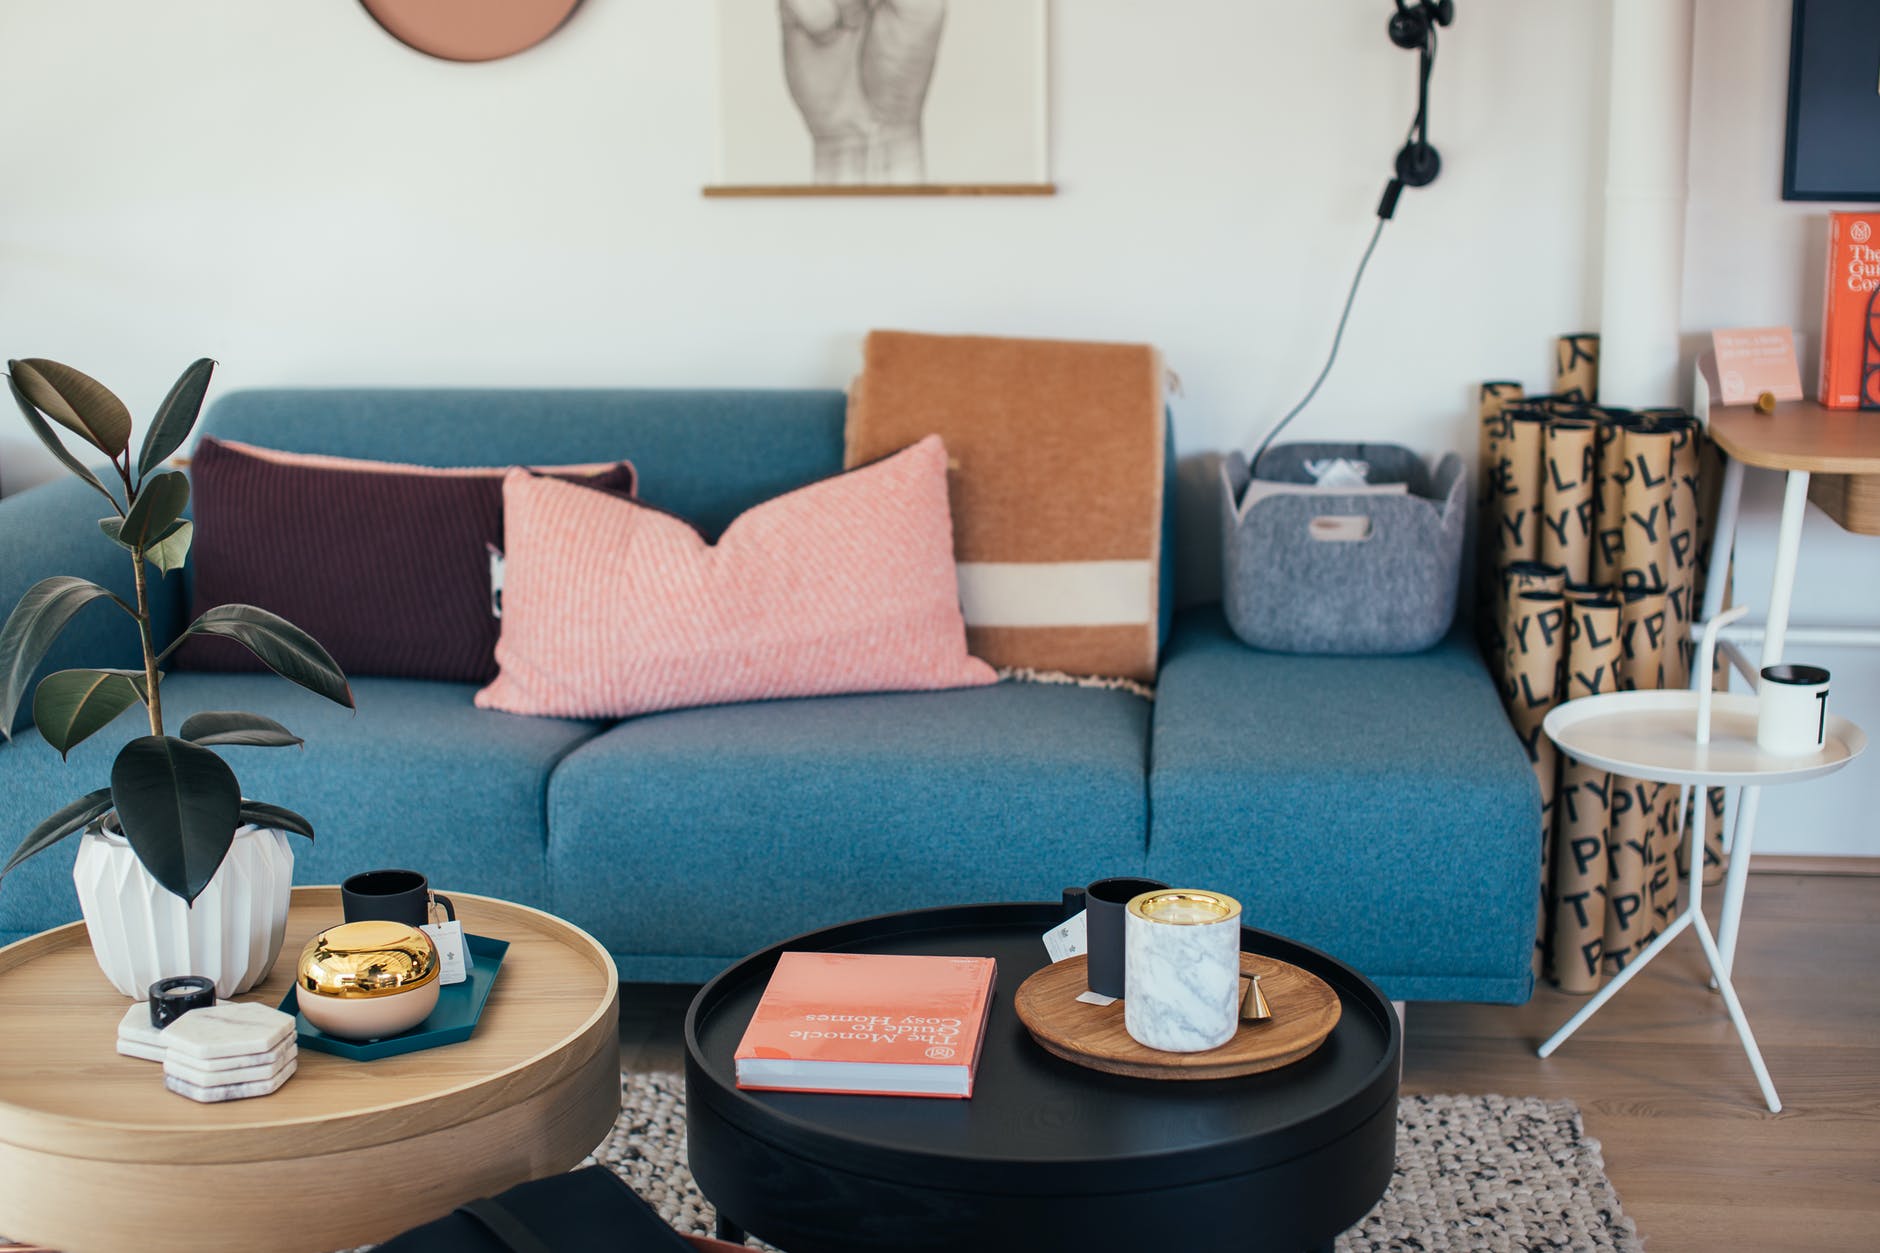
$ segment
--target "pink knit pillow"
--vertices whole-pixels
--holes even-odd
[[[688,523],[636,501],[517,469],[504,479],[506,567],[498,678],[477,694],[476,705],[521,714],[583,718],[624,717],[672,708],[785,697],[975,686],[995,682],[993,669],[968,654],[958,595],[943,443],[930,437],[886,459],[765,502],[738,516],[714,545]]]

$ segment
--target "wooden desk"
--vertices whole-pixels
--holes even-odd
[[[1812,401],[1779,402],[1774,413],[1766,415],[1751,407],[1712,406],[1709,416],[1710,435],[1731,459],[1747,466],[1813,476],[1806,495],[1846,530],[1863,534],[1880,534],[1880,411],[1829,410]]]

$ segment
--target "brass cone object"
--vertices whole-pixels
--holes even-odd
[[[1255,1022],[1266,1021],[1272,1019],[1272,1011],[1260,987],[1260,976],[1254,975],[1242,979],[1242,992],[1239,1008],[1239,1017],[1242,1021]]]

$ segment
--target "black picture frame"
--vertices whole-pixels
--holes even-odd
[[[1880,3],[1875,0],[1793,0],[1782,198],[1789,201],[1880,202]]]

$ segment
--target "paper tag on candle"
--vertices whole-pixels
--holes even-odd
[[[451,985],[465,981],[471,960],[464,941],[461,923],[453,921],[424,925],[421,929],[431,937],[438,950],[440,962],[439,985]]]
[[[1053,964],[1087,952],[1087,934],[1086,913],[1081,911],[1044,934],[1043,940]]]

